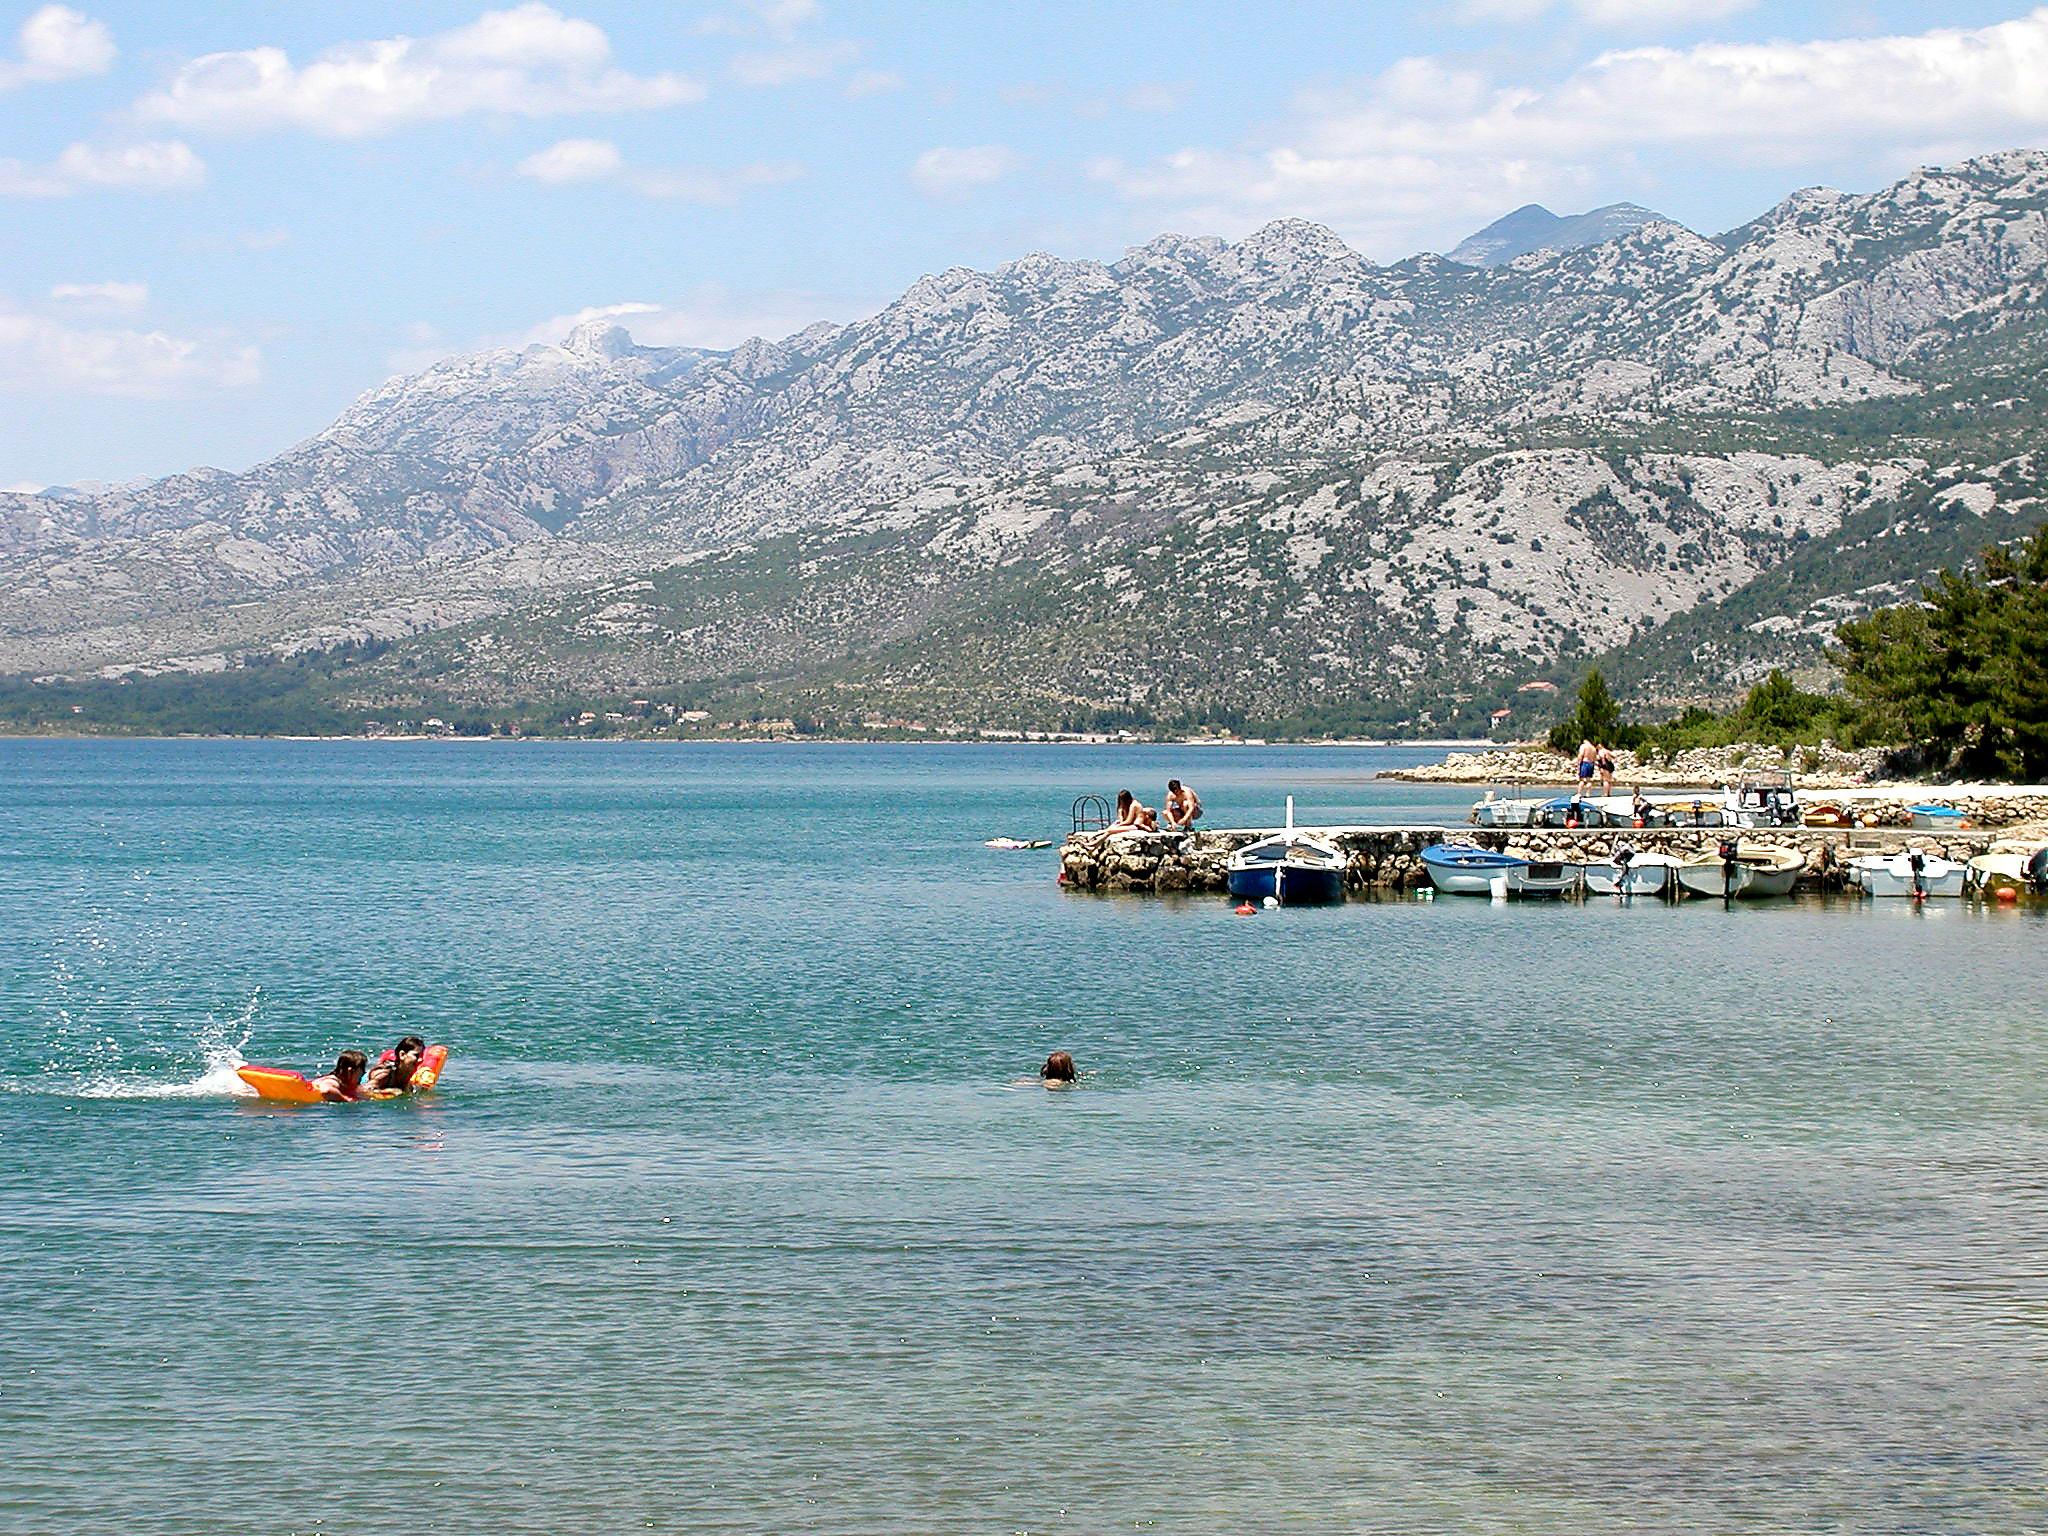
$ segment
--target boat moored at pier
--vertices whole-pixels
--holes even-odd
[[[1893,855],[1869,855],[1851,861],[1849,867],[1851,879],[1865,894],[1877,898],[1935,898],[1960,897],[1964,891],[1967,866],[1937,855],[1909,852]]]
[[[1504,878],[1511,869],[1524,865],[1526,861],[1509,854],[1454,844],[1437,844],[1422,849],[1420,858],[1434,888],[1445,894],[1489,895],[1496,881]]]

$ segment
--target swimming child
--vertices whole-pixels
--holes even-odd
[[[366,1087],[371,1090],[409,1091],[425,1050],[425,1041],[417,1035],[408,1035],[397,1043],[389,1060],[380,1060],[369,1072]]]
[[[1071,1054],[1063,1050],[1050,1053],[1041,1071],[1041,1081],[1048,1087],[1064,1086],[1076,1083],[1078,1074]]]
[[[364,1098],[363,1079],[368,1063],[365,1055],[361,1050],[349,1049],[338,1055],[333,1072],[312,1080],[311,1086],[328,1102],[352,1102]]]

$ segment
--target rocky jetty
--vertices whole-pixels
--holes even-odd
[[[1609,860],[1617,843],[1682,857],[1713,850],[1727,833],[1720,829],[1547,831],[1427,827],[1313,828],[1348,854],[1347,886],[1356,892],[1418,889],[1429,882],[1420,851],[1447,838],[1537,861],[1588,862]],[[1070,837],[1061,849],[1061,885],[1080,891],[1163,893],[1225,891],[1228,855],[1267,832],[1222,830],[1192,834],[1090,833]],[[1801,851],[1808,863],[1802,889],[1840,889],[1842,863],[1853,856],[1900,853],[1911,847],[1964,860],[2010,840],[1991,830],[1953,833],[1851,831],[1803,829],[1734,830],[1743,849],[1778,848]]]

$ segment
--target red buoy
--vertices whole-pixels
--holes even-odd
[[[1257,910],[1248,900],[1234,908],[1235,915],[1255,915]]]
[[[2016,902],[2018,893],[2015,888],[2007,886],[1998,888],[1996,892],[1996,900],[2005,903]]]

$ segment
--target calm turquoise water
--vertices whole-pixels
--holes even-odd
[[[2041,913],[1809,902],[1774,908],[1384,902],[1235,919],[1224,902],[1063,895],[1051,854],[984,851],[994,833],[1059,835],[1074,794],[1190,777],[1220,823],[1274,821],[1289,790],[1306,820],[1459,815],[1471,794],[1372,784],[1397,754],[1362,751],[0,742],[0,1528],[10,1532],[785,1532],[2027,1530],[2048,1522],[2048,929]],[[408,1031],[453,1045],[442,1092],[396,1105],[290,1110],[224,1097],[228,1053],[306,1068]],[[1055,1046],[1074,1050],[1088,1076],[1072,1093],[1016,1085]]]

